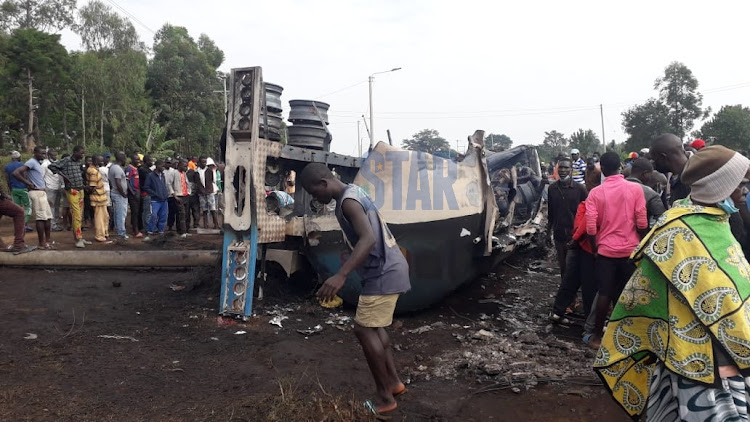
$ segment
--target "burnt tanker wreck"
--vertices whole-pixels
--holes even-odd
[[[524,146],[489,154],[483,147],[484,131],[478,131],[468,137],[466,153],[456,158],[448,159],[421,152],[404,150],[381,142],[373,147],[364,159],[332,153],[327,104],[317,101],[291,100],[287,145],[281,143],[281,86],[263,83],[261,67],[232,69],[230,77],[230,109],[227,122],[225,179],[232,182],[225,185],[225,227],[220,314],[246,318],[252,315],[253,292],[262,297],[268,261],[276,261],[289,276],[304,267],[310,267],[323,280],[338,271],[350,252],[333,212],[335,204],[318,204],[301,188],[289,192],[287,181],[309,162],[326,163],[342,181],[359,185],[371,196],[388,224],[409,264],[412,290],[399,299],[397,312],[420,310],[437,303],[461,285],[491,271],[496,265],[519,249],[534,242],[543,223],[540,208],[542,183],[539,159],[534,147]],[[360,285],[355,272],[339,294],[347,303],[356,303]],[[311,290],[318,280],[310,279]]]

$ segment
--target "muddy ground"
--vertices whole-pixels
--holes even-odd
[[[207,281],[203,270],[143,271],[0,268],[0,317],[3,321],[0,345],[0,421],[342,421],[371,420],[360,413],[360,404],[374,389],[364,359],[351,331],[352,308],[323,309],[311,300],[309,286],[278,281],[266,286],[267,297],[254,305],[255,318],[246,323],[217,319],[218,280]],[[546,316],[559,280],[551,257],[528,254],[513,257],[494,274],[467,285],[432,310],[397,317],[391,332],[395,358],[409,391],[399,398],[399,409],[389,415],[393,421],[625,421],[629,420],[605,392],[589,367],[594,354],[580,343],[580,327],[549,326]],[[150,245],[132,239],[125,245],[95,245],[95,249],[213,248],[220,244],[220,236],[195,236],[186,241],[171,240]],[[74,249],[68,232],[53,234],[60,249]],[[0,234],[6,242],[11,241],[9,220],[0,218]],[[188,286],[179,292],[169,288],[174,284]],[[269,323],[275,317],[281,317],[281,327]],[[26,240],[35,245],[34,232]],[[193,287],[202,276],[204,283]]]

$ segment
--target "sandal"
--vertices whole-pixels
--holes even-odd
[[[569,325],[571,321],[567,318],[563,316],[558,315],[553,312],[554,313],[550,313],[549,318],[551,322],[564,325]]]
[[[396,397],[403,394],[407,392],[407,390],[406,386],[402,383],[400,383],[399,386],[398,386],[391,392],[394,397]]]
[[[382,415],[380,414],[391,412],[397,409],[398,405],[395,401],[389,405],[385,405],[381,407],[377,407],[373,400],[368,400],[364,402],[364,406],[367,411],[374,415]]]

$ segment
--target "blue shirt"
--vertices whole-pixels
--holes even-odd
[[[32,158],[25,163],[28,168],[27,177],[32,183],[36,189],[45,189],[46,185],[44,177],[45,171],[44,167],[42,167],[41,163],[34,158]]]
[[[21,161],[13,161],[5,166],[5,171],[9,181],[12,189],[25,189],[28,187],[24,183],[13,176],[12,173],[17,169],[24,165]]]
[[[152,201],[159,202],[167,201],[169,194],[166,185],[164,173],[158,174],[156,172],[152,172],[148,174],[146,181],[144,185],[144,191],[150,195]]]
[[[392,233],[369,197],[359,186],[349,184],[340,198],[336,198],[336,205],[335,214],[349,245],[352,249],[359,239],[353,226],[344,215],[342,207],[343,202],[350,199],[359,203],[365,211],[375,239],[375,244],[368,256],[357,270],[362,280],[361,295],[381,295],[403,293],[410,290],[409,267]]]

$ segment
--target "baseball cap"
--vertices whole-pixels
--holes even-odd
[[[697,139],[693,141],[692,142],[690,145],[697,150],[700,150],[706,146],[706,144],[704,140],[700,139]]]
[[[17,151],[12,151],[11,154],[11,158],[16,159],[21,157],[21,154]]]
[[[580,151],[577,149],[572,149],[570,152],[571,155],[576,154],[580,154]]]

